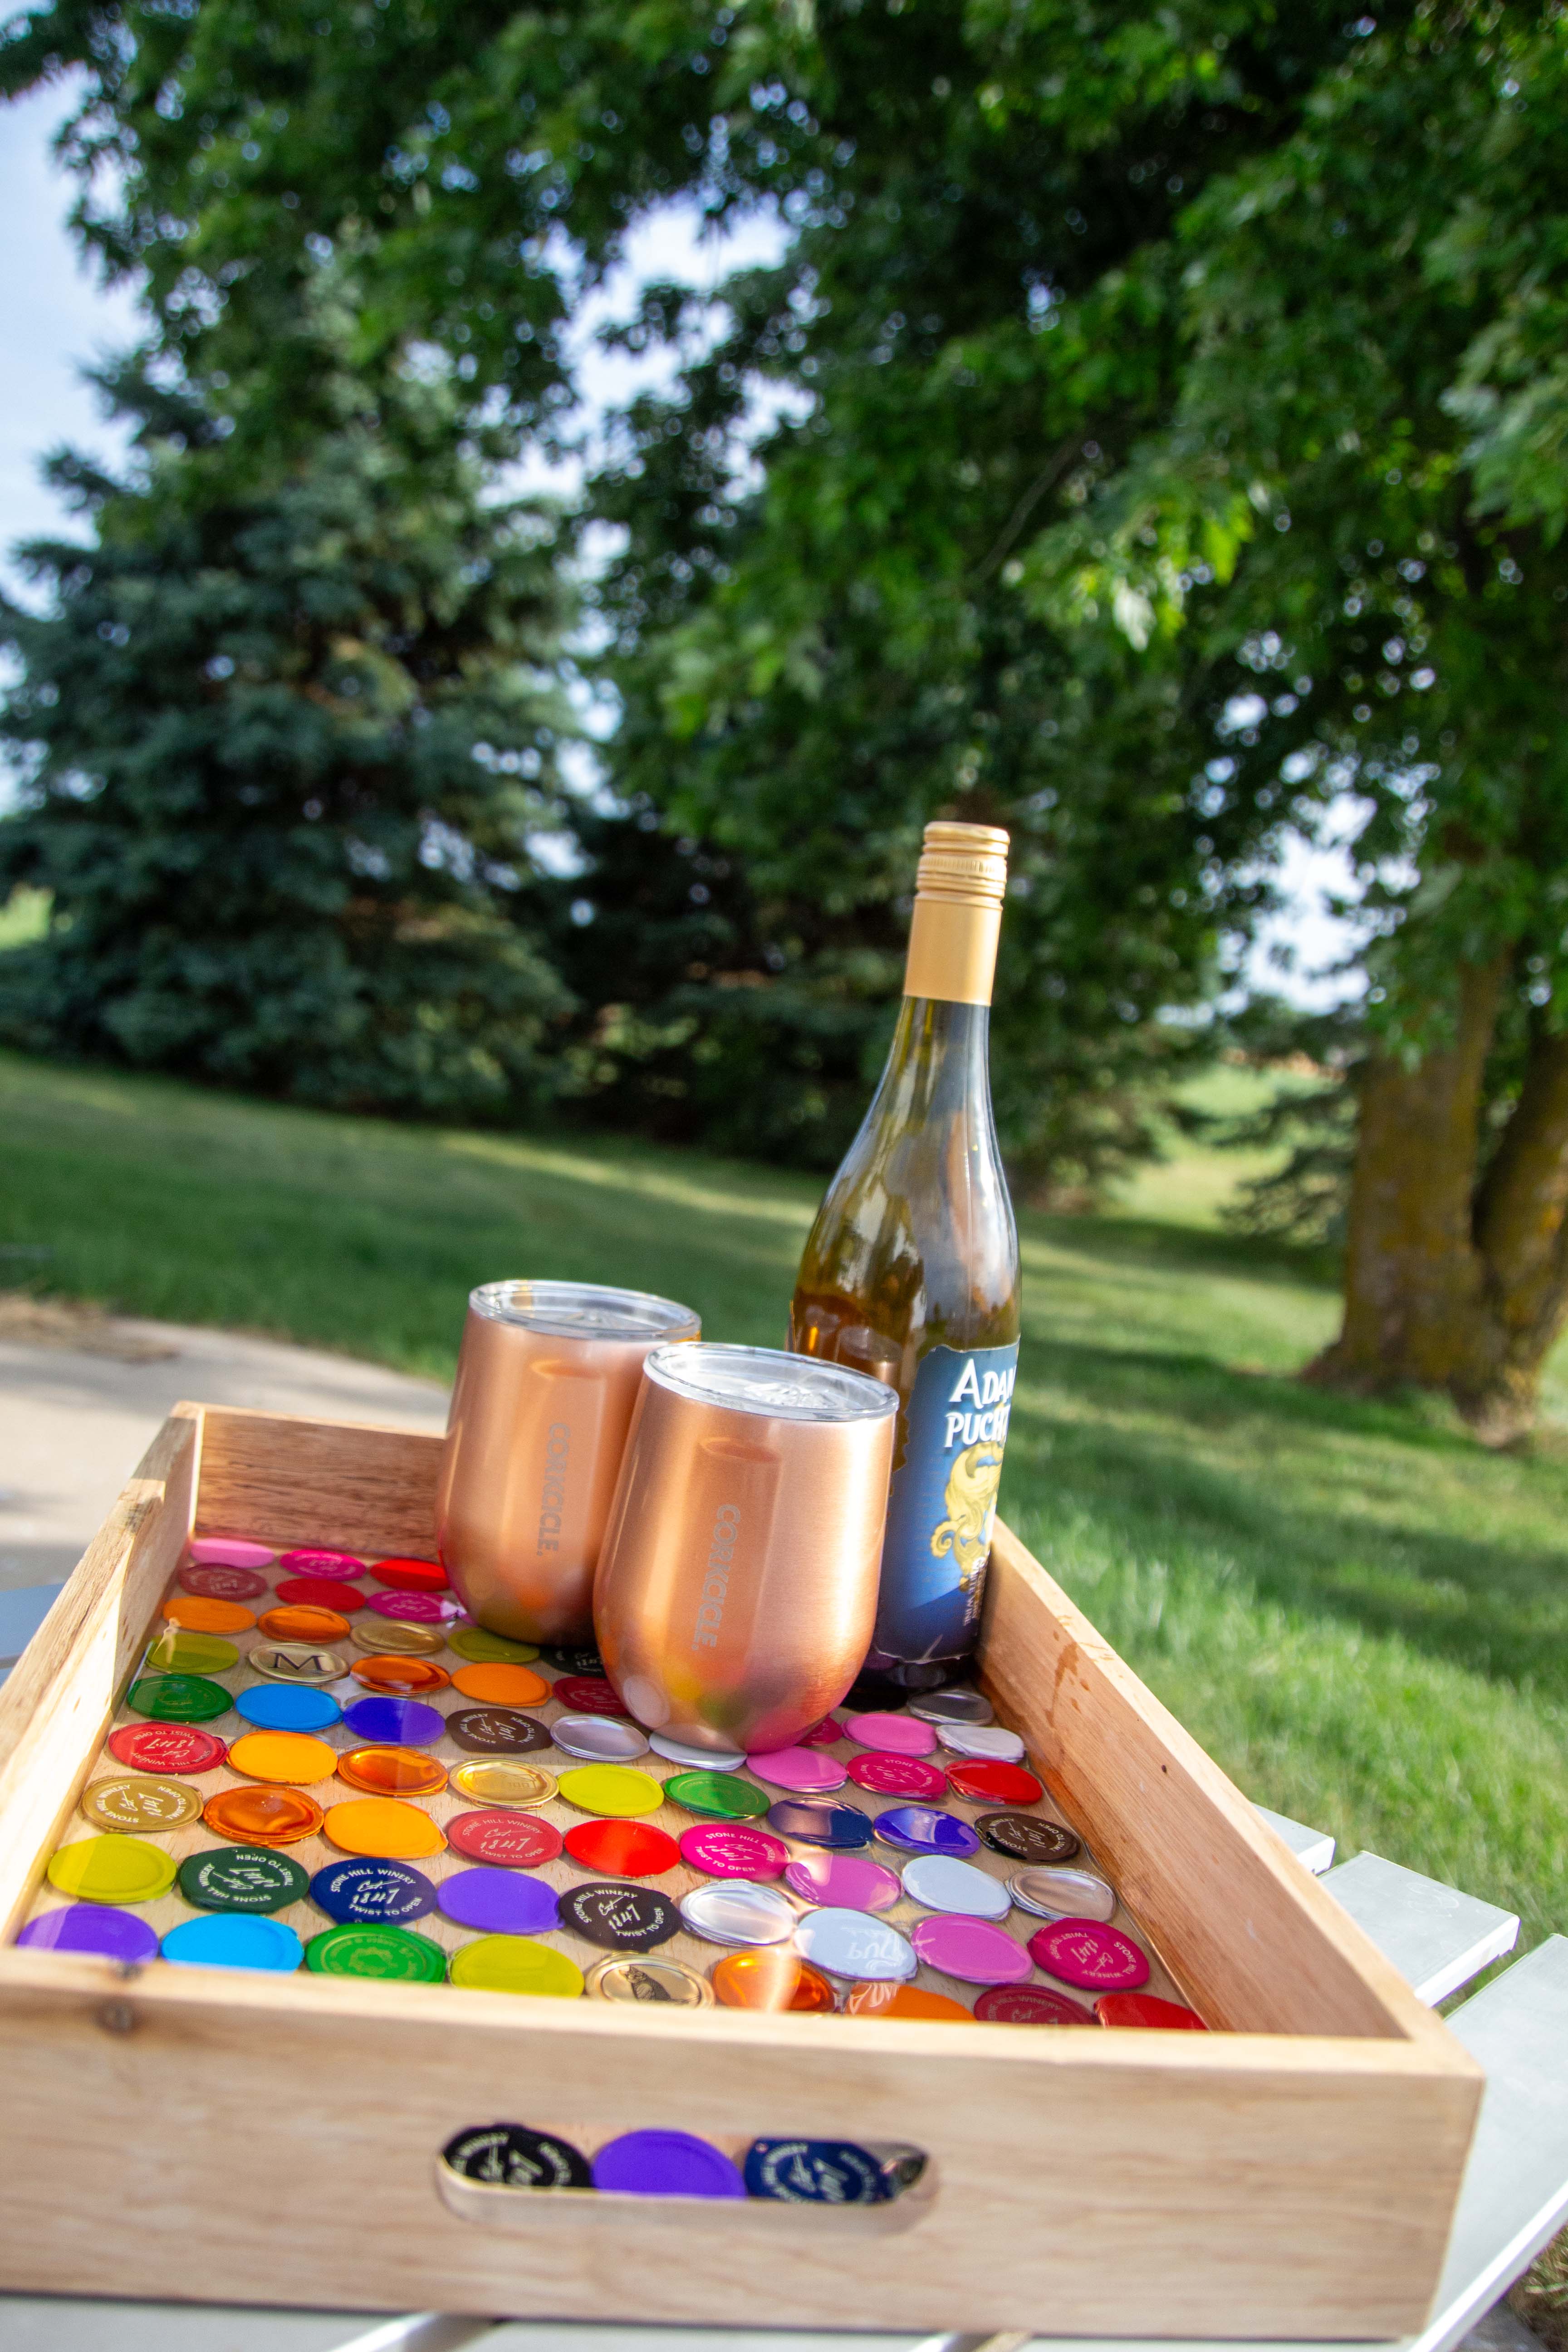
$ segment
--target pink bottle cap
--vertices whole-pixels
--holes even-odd
[[[929,1756],[937,1745],[936,1730],[930,1725],[911,1716],[888,1712],[870,1712],[849,1717],[845,1727],[847,1736],[864,1747],[883,1753],[916,1758]]]
[[[922,1918],[915,1924],[910,1936],[918,1957],[927,1965],[965,1982],[989,1986],[1021,1983],[1031,1974],[1030,1953],[999,1927],[969,1916],[948,1915]]]
[[[1100,1991],[1125,1991],[1136,1989],[1148,1979],[1151,1967],[1143,1950],[1120,1929],[1082,1917],[1065,1917],[1046,1925],[1029,1939],[1028,1951],[1042,1970],[1066,1983]]]
[[[784,1843],[770,1833],[742,1823],[706,1823],[683,1831],[679,1840],[680,1855],[688,1864],[710,1875],[760,1881],[778,1878],[790,1856]]]
[[[195,1563],[182,1567],[177,1575],[180,1587],[191,1596],[242,1601],[254,1600],[268,1591],[268,1580],[252,1568],[217,1563]]]
[[[913,1758],[870,1751],[863,1752],[851,1759],[847,1769],[849,1780],[858,1787],[874,1793],[918,1799],[939,1801],[948,1794],[947,1776],[941,1768]]]
[[[277,1555],[270,1548],[237,1538],[191,1538],[186,1548],[190,1559],[196,1564],[253,1569],[271,1566]]]
[[[751,1771],[763,1782],[797,1793],[827,1793],[843,1787],[847,1777],[845,1767],[825,1752],[794,1745],[773,1752],[749,1755],[747,1761]]]
[[[382,1591],[369,1596],[367,1605],[372,1612],[383,1617],[398,1621],[429,1624],[442,1623],[460,1614],[458,1603],[444,1597],[427,1593]]]
[[[859,1855],[826,1852],[799,1856],[790,1862],[784,1872],[784,1883],[797,1895],[816,1905],[871,1913],[889,1912],[901,1897],[902,1888],[896,1874]]]

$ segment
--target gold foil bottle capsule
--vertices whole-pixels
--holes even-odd
[[[344,1657],[331,1649],[307,1643],[282,1643],[263,1640],[253,1643],[246,1660],[250,1668],[268,1680],[308,1687],[321,1687],[342,1678],[348,1670]]]
[[[433,1656],[446,1645],[443,1628],[377,1617],[373,1623],[354,1626],[352,1637],[358,1648],[370,1653],[413,1657]]]
[[[586,1974],[585,1990],[590,1998],[653,2006],[698,2007],[713,2005],[714,1994],[710,1985],[682,1964],[666,1959],[613,1955],[595,1964]]]
[[[531,1810],[550,1802],[559,1793],[555,1776],[545,1769],[500,1758],[485,1758],[466,1761],[452,1768],[448,1780],[452,1790],[484,1805]]]

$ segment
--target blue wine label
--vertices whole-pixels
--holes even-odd
[[[873,1650],[868,1663],[927,1661],[963,1654],[975,1644],[1019,1349],[1016,1343],[966,1351],[939,1344],[921,1360],[907,1411],[900,1415],[900,1446],[890,1486]]]

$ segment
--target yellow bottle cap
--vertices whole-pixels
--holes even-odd
[[[584,1983],[583,1973],[565,1954],[527,1937],[497,1934],[485,1936],[459,1948],[453,1957],[448,1970],[450,1983],[465,1988],[560,1998],[580,1998]]]
[[[238,1664],[239,1652],[233,1643],[216,1635],[194,1632],[171,1624],[155,1640],[147,1653],[146,1664],[162,1670],[207,1675],[227,1672]]]
[[[251,1780],[304,1787],[331,1778],[337,1765],[337,1752],[323,1741],[300,1733],[259,1730],[240,1736],[230,1747],[227,1760],[232,1769]]]
[[[339,1803],[326,1810],[324,1834],[342,1852],[360,1857],[412,1860],[439,1853],[447,1847],[445,1834],[431,1817],[417,1807],[396,1799],[366,1797]]]
[[[617,1765],[591,1765],[564,1772],[559,1776],[558,1790],[560,1797],[584,1812],[614,1818],[630,1817],[655,1811],[664,1801],[661,1783],[645,1771]]]
[[[108,1835],[76,1842],[58,1848],[46,1869],[50,1884],[61,1893],[84,1900],[110,1904],[138,1904],[151,1901],[167,1892],[175,1880],[175,1858],[133,1836]]]

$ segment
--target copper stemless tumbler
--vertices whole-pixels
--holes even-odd
[[[655,1348],[648,1356],[594,1585],[594,1624],[605,1667],[626,1706],[642,1724],[700,1748],[763,1751],[787,1746],[837,1705],[856,1675],[871,1640],[898,1400],[892,1388],[839,1366],[766,1349],[706,1344]]]
[[[479,1623],[500,1633],[531,1642],[584,1642],[590,1635],[592,1583],[646,1356],[657,1343],[696,1339],[700,1318],[682,1305],[639,1292],[579,1283],[510,1281],[483,1285],[470,1295],[438,1486],[438,1553],[462,1601]]]

